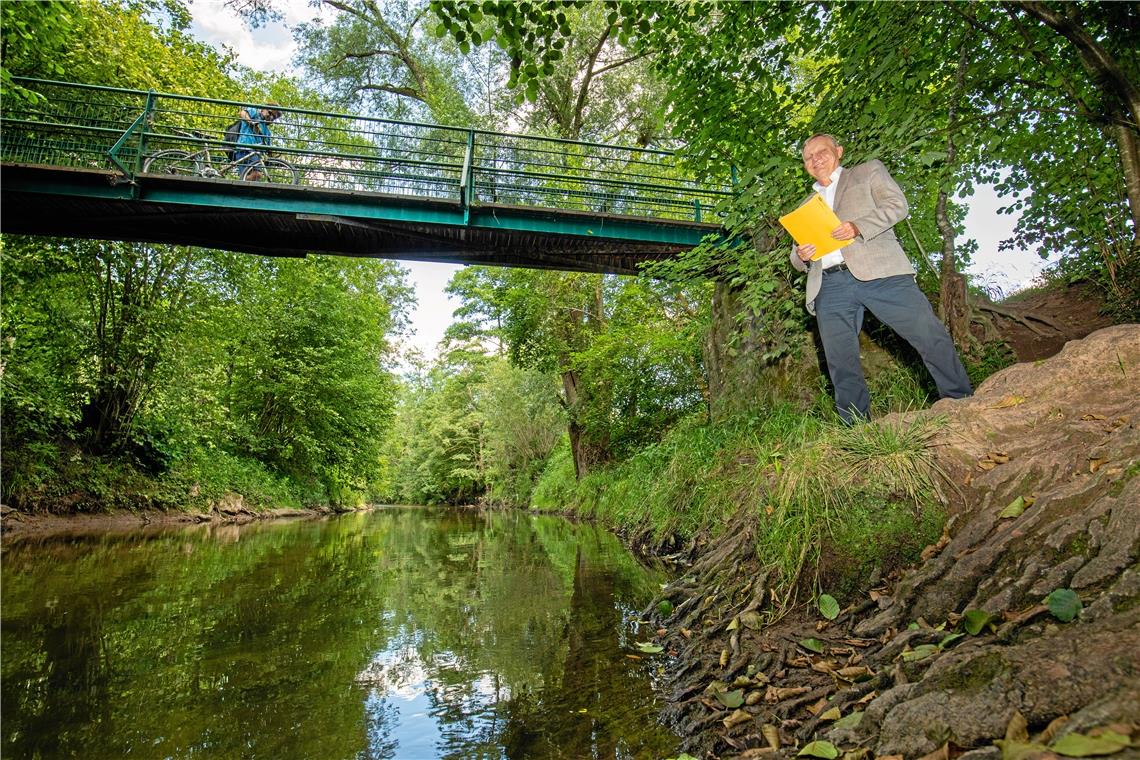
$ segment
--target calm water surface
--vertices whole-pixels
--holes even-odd
[[[678,740],[657,724],[654,680],[661,656],[629,657],[650,634],[636,620],[663,578],[642,568],[607,532],[551,517],[402,508],[329,520],[168,530],[158,533],[21,541],[3,547],[0,641],[3,758],[457,758],[659,759],[674,754]]]

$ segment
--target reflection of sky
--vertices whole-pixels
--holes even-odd
[[[495,706],[510,699],[510,690],[488,673],[474,674],[464,685],[439,686],[431,680],[429,672],[463,674],[465,668],[460,658],[451,653],[439,653],[428,664],[418,655],[419,635],[399,636],[395,646],[376,653],[371,662],[356,676],[356,682],[367,689],[364,704],[370,758],[396,758],[414,760],[447,756],[456,738],[444,734],[450,728],[453,734],[457,717],[472,736],[485,734],[494,722]]]

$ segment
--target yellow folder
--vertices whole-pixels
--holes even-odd
[[[842,223],[820,194],[815,193],[797,209],[779,218],[779,222],[791,235],[798,245],[814,244],[817,250],[810,260],[816,260],[849,244],[854,240],[835,240],[830,233]]]

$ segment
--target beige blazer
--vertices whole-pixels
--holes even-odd
[[[903,250],[892,227],[907,217],[908,209],[906,198],[881,161],[873,160],[850,168],[844,167],[839,178],[835,196],[835,211],[840,220],[854,222],[860,232],[851,244],[840,250],[852,275],[859,280],[869,280],[905,274],[914,276],[915,270]],[[814,301],[821,287],[822,271],[819,262],[811,262],[810,268],[795,252],[793,247],[791,263],[798,271],[808,271],[806,302],[809,313],[815,314]]]

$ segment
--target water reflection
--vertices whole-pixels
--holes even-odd
[[[662,579],[642,569],[610,535],[547,516],[404,509],[327,521],[194,529],[13,544],[4,548],[2,628],[3,753],[5,757],[446,758],[660,758],[672,754],[677,741],[655,723],[652,659],[631,659],[636,616]]]

